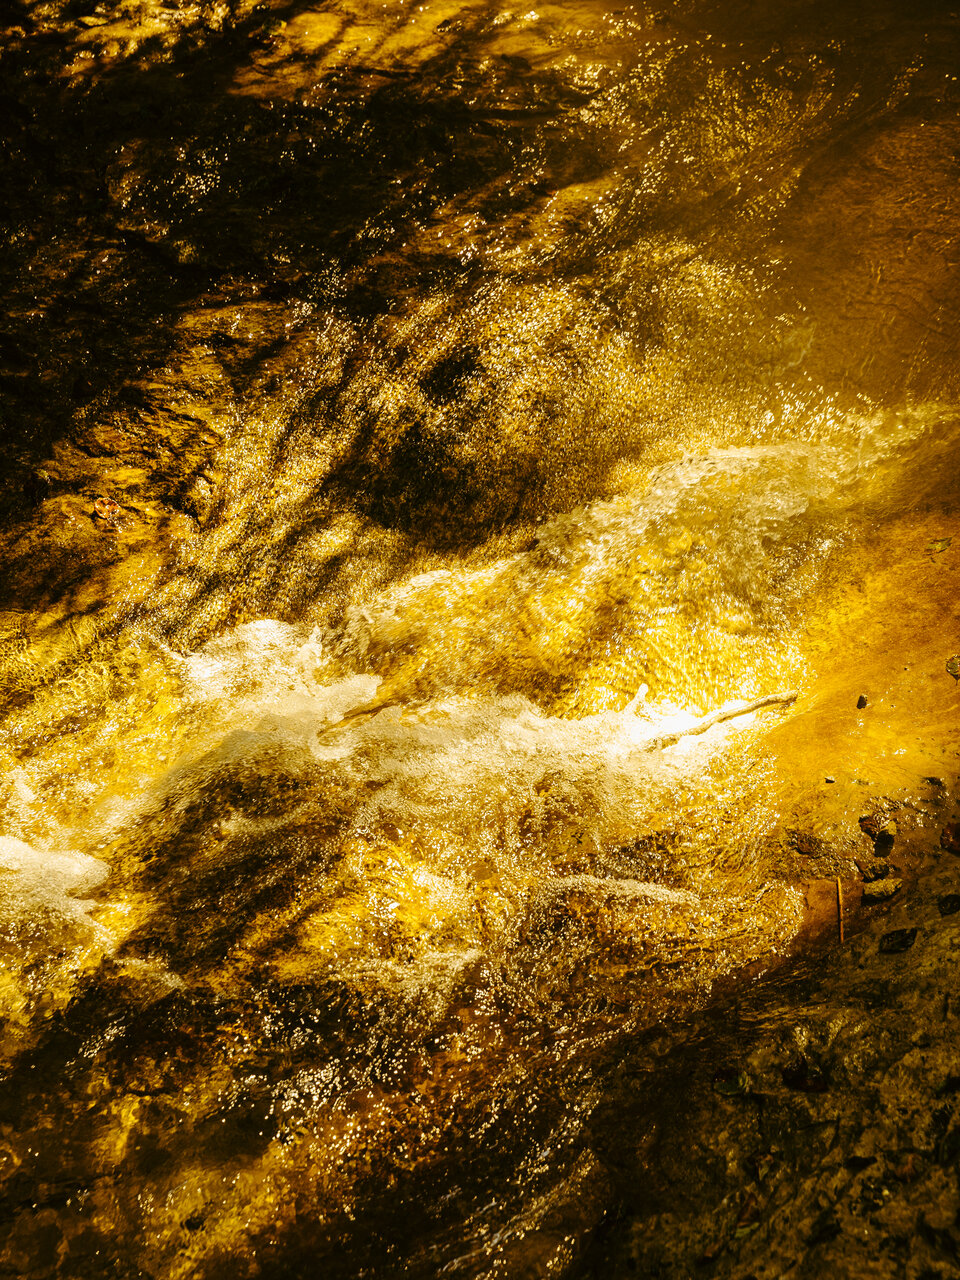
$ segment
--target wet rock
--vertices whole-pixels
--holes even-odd
[[[865,709],[868,705],[868,700],[865,695],[860,695],[857,701],[857,709],[860,710]]]
[[[814,936],[828,934],[839,934],[841,930],[844,892],[841,881],[836,877],[828,877],[807,882],[802,886],[804,894],[804,926],[808,936]]]
[[[101,496],[94,501],[94,514],[106,523],[115,523],[120,514],[120,508],[117,502],[107,497]]]
[[[877,835],[886,822],[886,815],[878,812],[861,816],[858,820],[858,824],[860,828],[871,840],[875,840]]]
[[[886,954],[901,954],[912,948],[916,940],[918,929],[914,927],[889,931],[882,936],[878,945],[879,952]]]
[[[857,867],[860,872],[865,884],[869,884],[887,878],[895,868],[887,861],[870,861],[856,860]]]
[[[960,680],[960,655],[952,655],[946,662],[945,666],[947,673],[953,677],[955,681]]]
[[[872,880],[864,885],[862,900],[863,905],[868,906],[891,899],[899,892],[903,884],[902,880],[890,877]]]
[[[944,917],[955,914],[960,911],[960,894],[945,894],[937,898],[937,905],[940,915]]]
[[[809,832],[796,830],[786,832],[787,841],[802,857],[821,857],[829,852],[829,843],[822,838]]]
[[[946,824],[941,833],[940,844],[943,849],[954,854],[960,854],[960,823],[955,823]]]
[[[858,821],[860,828],[873,842],[877,853],[882,856],[892,849],[897,833],[897,825],[887,812],[880,810],[867,815],[862,816]]]

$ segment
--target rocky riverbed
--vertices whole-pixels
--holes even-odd
[[[845,944],[806,958],[771,979],[743,988],[713,1016],[703,1019],[682,1048],[664,1043],[654,1062],[625,1060],[618,1076],[617,1107],[623,1138],[602,1148],[626,1194],[600,1230],[578,1274],[596,1276],[822,1277],[945,1277],[956,1274],[960,1244],[960,1172],[958,1168],[960,1065],[955,977],[960,936],[960,866],[947,854],[899,906],[877,917]]]

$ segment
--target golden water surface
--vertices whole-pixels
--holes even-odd
[[[22,3],[0,35],[10,106],[0,391],[3,523],[0,532],[0,992],[2,1277],[540,1277],[566,1274],[618,1189],[590,1130],[624,1044],[682,1036],[684,1014],[781,961],[804,924],[808,881],[856,878],[863,814],[894,807],[917,859],[934,858],[940,822],[956,814],[958,686],[945,665],[960,648],[959,22],[937,3],[683,0],[665,6],[560,0],[527,9],[498,0]],[[688,735],[707,714],[777,693],[785,699]]]

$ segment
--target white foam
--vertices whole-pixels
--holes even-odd
[[[37,849],[23,841],[7,836],[0,836],[0,869],[16,872],[21,878],[21,884],[32,892],[53,897],[89,891],[105,880],[109,869],[106,862],[74,851],[52,851]]]
[[[587,785],[600,812],[641,813],[652,789],[674,774],[675,766],[645,748],[665,722],[649,707],[641,730],[636,717],[609,712],[575,721],[547,716],[523,697],[439,698],[412,711],[390,706],[318,734],[312,752],[317,759],[334,763],[358,781],[377,780],[378,790],[363,804],[368,818],[437,823],[475,832],[480,843],[498,813],[513,812],[529,800],[533,789],[548,773]],[[670,725],[695,718],[674,714],[665,718]]]
[[[3,914],[15,917],[22,912],[34,913],[40,907],[46,912],[75,921],[86,918],[91,904],[81,897],[103,882],[109,871],[107,864],[100,860],[74,851],[54,851],[37,848],[18,839],[0,835],[0,892],[4,905]]]
[[[263,619],[243,624],[208,642],[196,651],[181,657],[182,671],[188,691],[195,697],[206,700],[217,698],[260,699],[285,693],[313,693],[317,687],[316,673],[325,661],[320,633],[272,619]]]

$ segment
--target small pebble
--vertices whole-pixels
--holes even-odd
[[[834,776],[825,776],[825,783],[829,784],[833,784],[836,780]]]
[[[106,520],[114,520],[119,515],[120,509],[118,505],[114,500],[102,496],[97,498],[94,504],[94,508],[96,515]]]
[[[857,709],[861,710],[867,707],[868,703],[867,697],[864,695],[860,695],[857,702]]]

